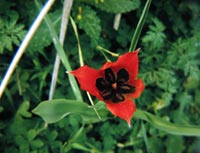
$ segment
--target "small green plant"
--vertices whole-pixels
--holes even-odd
[[[24,36],[26,31],[24,29],[24,25],[22,24],[17,24],[17,23],[19,19],[19,15],[15,11],[11,11],[8,15],[9,16],[6,16],[7,14],[3,17],[3,15],[0,19],[0,50],[0,54],[2,54],[6,51],[4,50],[13,51],[14,45],[16,46],[20,44],[20,42]]]

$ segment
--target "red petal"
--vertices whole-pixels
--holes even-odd
[[[136,88],[135,92],[132,93],[127,95],[127,98],[131,97],[132,98],[138,98],[141,94],[145,87],[145,86],[142,80],[140,79],[136,80],[133,80],[133,81],[129,83],[132,85]]]
[[[131,79],[135,79],[137,77],[138,71],[138,62],[139,64],[138,55],[139,49],[135,50],[137,51],[132,52],[128,52],[120,56],[119,57],[117,61],[112,63],[113,62],[108,62],[103,65],[100,70],[105,70],[107,68],[111,67],[116,74],[121,68],[126,68],[129,73]]]
[[[95,96],[101,100],[103,100],[99,93],[98,89],[96,87],[96,79],[100,77],[102,77],[100,71],[97,70],[89,67],[88,66],[84,66],[79,68],[78,69],[71,72],[69,73],[73,75],[77,78],[77,79],[80,85],[80,87],[82,90],[86,90],[87,91],[91,94]]]
[[[108,110],[112,112],[111,113],[120,118],[125,120],[128,124],[130,127],[130,121],[132,116],[136,109],[135,104],[129,99],[125,100],[124,102],[118,103],[106,103]]]

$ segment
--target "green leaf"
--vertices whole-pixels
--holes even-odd
[[[140,0],[106,0],[103,2],[95,3],[93,0],[93,3],[89,2],[87,3],[90,3],[94,5],[98,8],[104,11],[111,13],[122,13],[129,12],[136,9],[140,6]]]
[[[150,137],[149,140],[149,145],[148,146],[150,151],[151,149],[151,153],[159,153],[163,152],[163,148],[165,147],[163,142],[162,144],[161,141],[162,139],[155,136],[154,137]]]
[[[72,143],[71,146],[76,149],[89,152],[92,150],[88,148],[87,148],[83,145],[78,143]]]
[[[84,65],[82,53],[81,44],[80,46],[80,41],[77,28],[76,24],[72,18],[70,18],[71,23],[74,30],[75,35],[77,40],[78,46],[79,60],[80,66],[83,66]]]
[[[0,112],[3,112],[4,109],[1,105],[0,108]]]
[[[31,146],[34,148],[42,148],[40,147],[44,146],[44,142],[42,140],[38,139],[35,139],[37,140],[33,140],[31,143]]]
[[[117,144],[116,139],[112,136],[111,135],[107,135],[103,140],[103,144],[104,148],[103,150],[106,152],[109,152],[109,149],[112,149],[113,150],[115,145]]]
[[[14,50],[13,49],[13,45],[19,45],[19,43],[23,38],[25,34],[24,25],[20,24],[17,23],[19,18],[19,15],[14,11],[10,11],[10,15],[9,13],[8,17],[0,18],[0,54],[4,53],[4,52],[6,49],[10,51]]]
[[[185,149],[184,144],[182,137],[178,136],[173,136],[169,135],[167,139],[167,153],[182,153],[184,150]],[[175,144],[177,145],[174,145]]]
[[[134,115],[135,118],[141,119],[146,121],[150,123],[157,128],[171,134],[177,135],[190,136],[200,136],[200,127],[195,126],[191,126],[177,125],[164,120],[147,112],[137,109],[137,110]]]
[[[149,149],[149,145],[147,144],[149,144],[147,136],[147,132],[144,124],[142,121],[142,132],[145,144],[147,152],[148,153],[150,153]]]
[[[89,123],[93,122],[97,122],[100,121],[97,116],[94,110],[84,102],[75,100],[56,99],[55,100],[45,101],[41,102],[32,112],[42,117],[45,122],[50,123],[54,123],[62,119],[66,116],[72,113],[75,114],[77,114],[81,116],[84,122],[89,122]],[[107,110],[103,106],[102,108],[103,102],[101,102],[102,104],[98,104],[94,105],[97,106],[96,108],[100,114],[100,116],[104,119],[106,119],[107,114]]]
[[[55,131],[52,131],[48,136],[48,138],[52,141],[56,139],[58,135],[58,133],[55,129]]]
[[[46,25],[44,21],[40,26],[36,32],[34,36],[30,42],[30,43],[27,50],[34,51],[43,51],[43,48],[51,44],[52,42],[52,38],[50,32],[49,34],[49,30]],[[49,14],[49,18],[54,22],[52,24],[58,34],[58,32],[60,27],[61,15],[61,10],[58,10],[54,12]]]
[[[30,102],[26,101],[22,103],[17,113],[18,114],[24,117],[27,117],[28,118],[32,116],[32,115],[28,110],[30,106]]]
[[[51,20],[48,16],[49,15],[46,15],[45,20],[47,26],[49,30],[51,35],[51,39],[53,39],[53,42],[59,56],[61,60],[67,71],[71,71],[72,70],[71,67],[70,63],[65,53],[63,48],[60,43],[59,39],[56,32],[54,28],[54,26]],[[69,75],[69,81],[70,83],[75,96],[78,100],[82,100],[82,96],[79,88],[77,83],[75,79],[72,75]],[[37,0],[35,0],[35,2],[38,8],[41,8],[41,6]]]
[[[180,104],[180,111],[183,112],[185,107],[194,99],[192,99],[193,97],[191,95],[186,92],[182,92],[184,93],[180,93],[177,97],[176,99]]]
[[[27,132],[27,137],[29,141],[32,141],[37,135],[37,131],[34,129],[32,129]]]
[[[22,135],[18,135],[14,137],[16,143],[19,148],[20,152],[19,150],[20,153],[25,152],[29,152],[29,143]]]
[[[156,18],[153,18],[152,20],[154,24],[155,25],[150,25],[149,28],[151,30],[147,31],[147,34],[142,38],[142,42],[148,46],[150,46],[152,50],[153,49],[159,49],[163,47],[165,42],[166,36],[163,32],[165,29],[165,27],[163,23]]]
[[[78,20],[78,25],[79,23],[80,28],[84,30],[88,36],[90,36],[91,39],[97,40],[99,39],[101,30],[100,21],[99,17],[95,14],[97,13],[89,7],[87,6],[86,5],[83,9],[81,18],[82,19]]]
[[[136,48],[137,43],[139,39],[142,29],[146,20],[147,14],[148,14],[151,3],[151,0],[147,0],[147,1],[144,8],[139,20],[137,25],[136,29],[132,38],[131,44],[129,50],[130,52],[135,50]]]

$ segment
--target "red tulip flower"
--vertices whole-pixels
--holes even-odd
[[[132,52],[128,52],[120,56],[116,62],[107,62],[98,70],[92,68],[87,66],[83,66],[71,72],[70,73],[76,77],[79,83],[82,90],[88,91],[91,95],[95,96],[106,104],[107,108],[111,113],[120,118],[126,120],[130,126],[130,121],[133,114],[136,110],[136,106],[132,100],[132,98],[138,98],[142,92],[144,88],[144,84],[142,80],[137,78],[138,70],[138,64],[139,62],[138,57],[138,53],[139,49],[135,50],[137,51]]]

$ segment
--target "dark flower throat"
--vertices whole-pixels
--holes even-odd
[[[125,100],[125,94],[129,94],[134,92],[135,91],[135,87],[131,85],[127,84],[127,83],[129,79],[129,75],[127,71],[123,68],[118,71],[117,74],[118,75],[115,75],[111,68],[107,68],[106,70],[105,68],[104,78],[98,78],[96,81],[96,86],[104,100],[110,100],[114,103],[116,103],[121,102]]]

